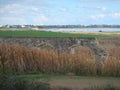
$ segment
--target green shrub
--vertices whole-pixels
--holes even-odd
[[[32,82],[28,81],[25,79],[21,77],[15,76],[1,75],[0,76],[0,90],[50,90],[50,88],[48,84],[47,83],[39,82],[34,82],[36,81]]]

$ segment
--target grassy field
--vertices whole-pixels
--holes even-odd
[[[0,31],[0,37],[80,37],[95,38],[100,38],[112,36],[113,35],[101,34],[94,34],[90,33],[92,34],[86,33],[87,34],[83,33],[85,34],[81,33],[83,34],[77,33],[79,34],[67,33],[57,32],[43,31],[37,31],[29,30],[15,31],[6,30],[8,31],[3,30],[5,31],[1,30]]]

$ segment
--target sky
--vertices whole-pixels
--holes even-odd
[[[10,24],[8,25],[18,24],[23,25],[21,24],[38,25],[77,25],[81,24],[81,25],[100,24],[119,24],[120,26],[120,0],[0,0],[0,25]]]

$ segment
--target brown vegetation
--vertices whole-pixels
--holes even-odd
[[[54,50],[49,50],[37,48],[29,47],[22,46],[14,44],[0,44],[0,72],[4,72],[13,71],[18,72],[37,71],[51,73],[71,73],[72,75],[77,74],[92,75],[92,74],[96,75],[96,67],[94,55],[92,51],[87,47],[81,47],[83,46],[77,47],[75,48],[75,52],[74,54],[66,53],[58,53]],[[103,40],[99,40],[100,43],[104,49],[108,52],[108,57],[106,61],[102,63],[101,70],[100,69],[101,74],[106,75],[120,75],[120,48],[118,48],[120,44],[120,43],[114,41],[114,43],[111,41]],[[106,46],[107,42],[112,43],[110,44],[114,46]]]
[[[85,48],[80,47],[80,52],[73,54],[63,53],[59,54],[53,50],[48,50],[50,51],[43,49],[33,48],[21,46],[13,44],[12,45],[4,44],[0,44],[0,71],[34,71],[47,72],[54,73],[58,72],[56,73],[77,73],[90,74],[94,74],[96,73],[95,68],[95,63],[94,58],[90,49],[88,48],[85,49]],[[80,53],[81,52],[83,53]]]
[[[120,75],[120,41],[119,43],[120,39],[119,37],[116,37],[112,38],[100,39],[99,42],[102,48],[103,48],[107,51],[108,55],[107,59],[105,61],[102,65],[102,72],[103,74],[112,75]]]

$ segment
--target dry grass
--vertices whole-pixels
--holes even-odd
[[[102,65],[102,72],[104,76],[104,74],[108,75],[112,75],[117,76],[115,75],[120,75],[120,48],[111,48],[113,49],[109,49],[108,54],[109,55],[107,59]]]
[[[75,52],[74,54],[66,53],[58,53],[54,50],[49,50],[37,48],[29,47],[22,46],[14,44],[0,44],[0,72],[5,72],[12,71],[19,72],[36,71],[52,73],[71,73],[72,75],[77,74],[90,75],[95,74],[96,76],[96,68],[94,55],[92,51],[87,47],[81,47],[83,46],[77,47],[75,48]],[[120,43],[118,42],[118,38],[115,42],[113,38],[112,42],[111,40],[103,39],[104,40],[99,40],[100,43],[103,48],[108,52],[108,57],[106,61],[102,63],[101,70],[101,74],[106,75],[120,75],[120,47],[119,49]],[[108,44],[107,43],[111,44],[108,46],[107,46]]]
[[[50,51],[43,49],[33,48],[21,46],[13,44],[12,45],[4,44],[0,44],[0,71],[20,71],[24,72],[27,71],[38,71],[42,72],[59,73],[71,73],[69,72],[75,73],[92,74],[96,73],[95,70],[95,63],[94,58],[90,49],[88,48],[79,47],[80,50],[81,51],[74,54],[63,53],[59,54],[56,51],[52,50],[48,50]]]
[[[119,40],[120,42],[120,37],[116,37],[112,38],[100,39],[99,42],[102,48],[106,50],[108,54],[108,57],[102,65],[102,72],[103,74],[112,75],[116,75],[114,76],[119,75],[120,75],[120,44]]]

